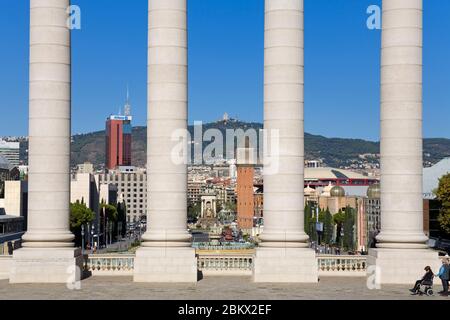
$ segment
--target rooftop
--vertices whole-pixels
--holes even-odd
[[[207,277],[196,284],[151,284],[133,283],[131,277],[93,277],[83,281],[81,285],[81,290],[68,290],[65,285],[9,285],[7,281],[0,281],[0,295],[3,300],[23,299],[54,300],[114,300],[118,298],[125,300],[330,300],[386,300],[436,300],[449,299],[440,297],[411,296],[408,290],[408,286],[397,285],[393,286],[383,286],[382,290],[369,290],[366,285],[366,279],[362,277],[351,278],[343,277],[339,278],[325,277],[317,284],[256,284],[252,282],[250,277],[231,277]],[[437,283],[434,289],[438,289]]]
[[[326,167],[320,167],[318,168],[305,168],[305,179],[312,180],[317,179],[321,180],[336,179],[374,179],[363,175],[349,170],[341,169]]]

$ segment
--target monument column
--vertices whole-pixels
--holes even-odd
[[[422,0],[383,0],[383,15],[381,69],[381,232],[377,238],[377,250],[371,250],[369,263],[378,267],[378,283],[409,283],[414,280],[426,264],[432,266],[438,263],[438,255],[427,249],[427,239],[423,230],[423,203],[422,180],[423,169],[422,104],[422,85],[423,5]]]
[[[69,224],[70,184],[71,105],[71,41],[68,17],[69,0],[30,0],[30,54],[29,87],[29,165],[28,230],[23,237],[23,248],[14,252],[14,261],[10,279],[11,283],[65,283],[75,270],[74,266],[80,266],[82,261],[79,250],[74,248],[73,239]]]
[[[272,148],[264,148],[264,231],[261,236],[262,242],[257,250],[254,262],[253,279],[257,282],[318,282],[317,263],[314,251],[308,248],[308,237],[304,230],[304,86],[304,11],[303,0],[266,0],[265,7],[265,126],[266,134],[270,136],[275,132],[279,132],[279,150]],[[268,163],[273,163],[278,161],[278,170],[269,173]]]
[[[187,230],[187,159],[177,151],[184,138],[186,145],[188,92],[187,39],[187,7],[186,0],[149,0],[148,19],[148,107],[147,160],[148,194],[148,229],[143,238],[143,247],[137,251],[134,272],[134,282],[197,282],[197,267],[195,251],[191,246],[191,236]],[[178,136],[182,139],[173,139],[173,135]]]

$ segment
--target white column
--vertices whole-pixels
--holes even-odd
[[[410,283],[424,265],[433,265],[434,254],[426,249],[427,238],[423,231],[423,205],[422,182],[423,163],[422,110],[422,83],[423,5],[422,0],[383,0],[382,57],[381,68],[381,232],[378,237],[377,250],[372,250],[371,254],[374,258],[371,262],[380,266],[381,276],[380,283]]]
[[[265,149],[265,163],[268,163],[267,159],[277,157],[280,169],[274,174],[265,172],[264,181],[264,231],[261,237],[262,242],[255,258],[254,280],[258,282],[317,282],[317,264],[314,252],[308,248],[308,237],[304,230],[304,81],[304,27],[303,0],[266,0],[265,19],[265,129],[269,135],[275,131],[279,131],[279,153],[275,155],[273,149],[269,150]]]
[[[74,235],[70,232],[69,221],[70,187],[71,102],[71,47],[70,30],[67,25],[70,0],[30,0],[30,56],[29,99],[29,160],[28,231],[23,237],[23,248],[14,254],[15,265],[10,282],[66,282],[68,277],[67,267],[76,265],[79,251],[73,248]],[[61,261],[58,266],[55,261]]]
[[[143,248],[137,252],[135,274],[135,281],[144,282],[192,282],[197,280],[197,273],[195,257],[195,250],[191,248],[191,236],[187,230],[187,162],[177,163],[173,157],[174,151],[181,141],[172,141],[172,135],[178,133],[187,133],[188,80],[187,51],[187,12],[186,0],[149,0],[148,53],[148,148],[147,152],[148,204],[148,230],[143,237]]]

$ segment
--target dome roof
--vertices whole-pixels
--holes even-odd
[[[323,188],[322,193],[321,195],[327,197],[331,196],[330,195],[331,190],[333,187],[332,183],[330,181],[329,185]]]
[[[345,197],[346,193],[344,189],[340,186],[334,186],[330,191],[330,196],[333,197]]]
[[[381,196],[381,191],[380,184],[374,184],[370,186],[367,191],[367,197],[373,199],[379,199]]]

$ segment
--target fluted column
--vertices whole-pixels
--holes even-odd
[[[369,250],[368,262],[370,276],[369,281],[381,284],[408,284],[416,280],[418,271],[425,266],[431,266],[432,270],[438,269],[440,263],[437,252],[427,248],[427,238],[423,232],[422,155],[422,33],[423,5],[422,0],[383,0],[383,12],[381,74],[381,231],[377,238],[377,248]]]
[[[174,162],[172,156],[173,151],[180,141],[172,141],[172,133],[187,131],[187,29],[186,0],[149,0],[148,57],[148,149],[147,153],[148,195],[148,214],[149,228],[144,237],[144,246],[189,246],[191,237],[187,230],[186,222],[187,216],[187,164]]]
[[[260,237],[262,241],[256,251],[253,267],[253,278],[254,282],[307,283],[316,283],[318,279],[317,262],[314,250],[308,248],[308,237],[304,230],[304,33],[304,8],[303,0],[265,0],[265,53],[264,126],[270,142],[270,147],[264,149],[264,231]],[[279,135],[278,149],[273,144]]]
[[[381,71],[381,214],[381,233],[377,238],[379,242],[378,248],[427,248],[425,243],[428,239],[423,232],[423,214],[422,185],[423,159],[422,142],[422,36],[422,0],[383,0],[383,9],[382,54]]]
[[[70,180],[71,106],[71,47],[70,30],[67,26],[68,15],[66,11],[70,4],[70,0],[30,0],[30,51],[29,106],[29,166],[28,231],[23,238],[25,247],[51,248],[56,247],[73,247],[72,241],[74,237],[70,231],[69,226]]]
[[[134,271],[134,282],[197,282],[197,262],[194,250],[191,246],[191,236],[187,230],[187,155],[182,153],[182,149],[186,149],[188,93],[187,38],[187,0],[149,0],[148,55],[148,128],[147,147],[148,207],[148,230],[143,237],[143,247],[136,251]]]
[[[304,137],[304,41],[303,18],[303,0],[266,0],[265,19],[265,94],[264,126],[269,135],[275,131],[279,131],[279,154],[274,154],[276,149],[265,150],[265,158],[277,158],[279,163],[279,169],[277,173],[264,174],[264,231],[261,237],[263,247],[307,247],[308,236],[304,232]]]

